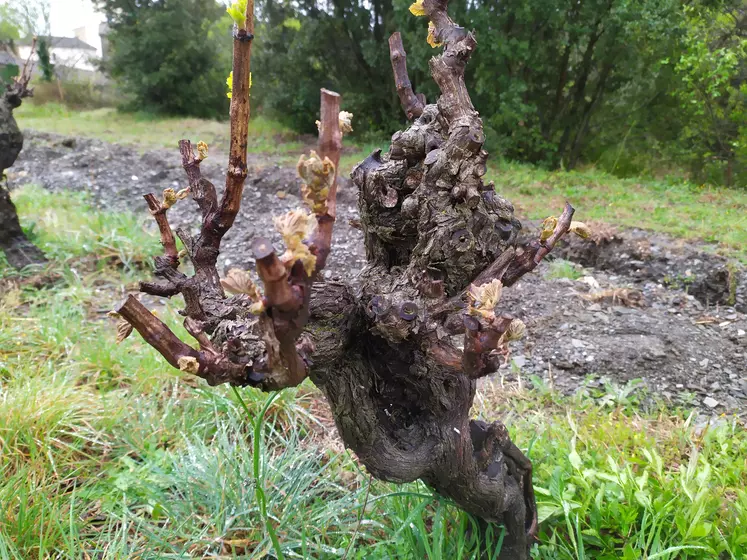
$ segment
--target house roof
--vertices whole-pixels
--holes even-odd
[[[51,48],[75,49],[96,51],[96,48],[76,37],[62,37],[48,36],[46,37],[38,37],[48,40]],[[32,38],[25,38],[18,41],[18,44],[22,46],[31,46],[32,42]]]

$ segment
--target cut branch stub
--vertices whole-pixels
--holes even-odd
[[[264,238],[256,238],[252,244],[252,249],[257,265],[257,272],[264,285],[265,300],[267,300],[266,307],[275,307],[283,311],[293,311],[299,308],[302,302],[293,292],[288,281],[288,274],[286,268],[277,256],[269,240]]]
[[[325,212],[316,214],[317,225],[310,239],[311,250],[316,256],[315,277],[325,266],[330,250],[333,230],[336,214],[337,177],[342,147],[342,132],[340,128],[340,110],[341,96],[334,92],[321,88],[321,111],[319,125],[319,159],[323,168],[322,174],[332,175],[331,180],[323,181],[328,189]],[[307,182],[305,188],[312,188],[311,180],[302,176]],[[327,160],[331,162],[332,168],[324,167]]]
[[[157,199],[154,194],[150,193],[143,196],[148,206],[157,223],[161,237],[161,243],[164,249],[164,255],[169,262],[169,266],[175,269],[179,267],[179,262],[178,253],[174,236],[167,218],[166,213],[168,208],[163,206]]]
[[[338,93],[325,89],[321,89],[321,104],[318,149],[321,160],[327,158],[334,164],[334,179],[328,197],[328,213],[333,219],[336,215],[336,200],[337,178],[342,147],[342,133],[340,129],[340,109],[341,97]]]

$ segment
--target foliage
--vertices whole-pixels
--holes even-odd
[[[40,69],[42,76],[42,80],[46,82],[51,82],[54,78],[54,67],[50,59],[49,43],[47,37],[39,37],[36,48],[37,52],[39,69]]]
[[[135,4],[126,0],[99,0],[98,4],[107,16],[111,30],[109,36],[111,56],[106,65],[112,76],[121,83],[123,91],[131,96],[130,108],[167,114],[211,118],[226,118],[228,109],[224,83],[231,64],[230,42],[231,20],[223,7],[213,0],[149,0]]]
[[[511,160],[568,168],[591,161],[622,175],[686,166],[697,180],[721,181],[729,168],[734,184],[746,183],[738,172],[745,143],[739,141],[739,123],[743,121],[744,45],[745,16],[741,0],[726,0],[686,2],[679,0],[533,0],[521,3],[497,3],[490,0],[453,0],[449,6],[456,19],[475,32],[479,44],[465,76],[475,105],[484,118],[488,147]],[[426,23],[408,12],[409,1],[334,0],[331,5],[313,0],[297,3],[262,1],[256,42],[255,75],[262,76],[255,93],[258,103],[298,131],[312,132],[320,85],[343,93],[347,105],[359,118],[357,131],[394,131],[401,125],[401,111],[394,91],[386,42],[391,31],[402,31],[409,71],[415,89],[434,102],[439,92],[429,77],[428,61],[434,52],[426,41]],[[722,167],[720,176],[709,169]]]
[[[299,131],[313,133],[319,109],[319,88],[324,87],[340,92],[345,100],[345,107],[356,115],[356,130],[369,131],[393,130],[399,127],[401,111],[393,86],[386,43],[388,34],[394,31],[391,4],[377,0],[370,5],[354,0],[336,0],[328,9],[315,1],[302,3],[298,7],[289,3],[261,2],[259,11],[262,15],[256,27],[256,53],[253,59],[253,74],[255,78],[253,97],[257,103],[281,121]]]
[[[0,46],[12,46],[14,41],[16,41],[20,38],[22,25],[20,13],[10,4],[0,4]]]
[[[15,42],[20,38],[21,20],[20,16],[17,11],[9,4],[0,4],[0,54],[4,51],[9,51],[13,52],[15,49]],[[19,71],[19,66],[13,63],[8,65],[0,65],[0,91],[4,91],[6,86],[11,83],[13,77],[17,76]]]
[[[465,75],[474,103],[484,120],[488,148],[507,159],[569,169],[589,161],[622,176],[686,169],[694,181],[746,185],[744,127],[745,69],[745,12],[742,0],[533,0],[521,3],[496,3],[492,0],[451,0],[450,9],[456,19],[475,32],[479,45]],[[429,76],[428,61],[436,51],[427,42],[427,25],[423,19],[412,17],[409,0],[349,0],[284,2],[258,0],[253,59],[253,104],[296,131],[314,133],[321,86],[341,92],[346,106],[357,115],[356,137],[366,140],[401,128],[403,117],[393,85],[386,38],[395,30],[402,31],[411,81],[432,103],[439,93]],[[229,6],[229,14],[213,0],[157,1],[97,0],[112,22],[110,71],[135,98],[129,107],[171,114],[225,117],[228,104],[222,85],[230,69],[230,54],[223,39],[234,20],[242,19],[242,2]]]
[[[34,95],[26,101],[24,105],[62,104],[69,109],[90,110],[106,107],[114,107],[120,99],[116,93],[116,89],[109,83],[99,84],[87,79],[77,79],[73,77],[63,78],[58,77],[54,83],[41,80],[31,81],[34,89]],[[54,107],[50,107],[49,113],[55,113]],[[28,108],[31,112],[35,110]]]
[[[657,60],[666,55],[678,31],[670,32],[678,20],[678,0],[590,0],[570,3],[564,0],[536,0],[523,4],[456,0],[449,5],[455,19],[474,30],[480,44],[466,73],[475,105],[485,120],[490,143],[511,158],[572,166],[578,160],[595,116],[607,98],[629,88],[630,81],[655,80]],[[392,116],[401,114],[392,84],[386,39],[393,30],[401,30],[408,55],[408,67],[415,89],[435,101],[437,90],[428,77],[428,60],[434,51],[426,42],[425,22],[410,15],[407,2],[374,1],[372,5],[358,0],[336,0],[328,11],[322,3],[311,1],[297,5],[263,2],[262,32],[258,33],[256,73],[270,76],[270,82],[262,86],[261,99],[300,128],[308,129],[319,82],[341,91],[354,112],[369,119],[358,127],[393,130]]]
[[[737,182],[747,184],[747,72],[747,9],[741,5],[723,13],[706,6],[693,6],[685,8],[689,19],[688,32],[684,40],[684,48],[675,67],[678,76],[681,80],[681,87],[675,90],[675,97],[684,116],[679,145],[684,157],[698,178],[714,180],[730,184]]]

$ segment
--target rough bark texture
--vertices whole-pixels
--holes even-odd
[[[255,239],[253,249],[264,291],[262,296],[245,271],[233,271],[221,281],[215,266],[221,238],[232,222],[243,186],[243,175],[231,171],[246,168],[241,150],[232,151],[225,193],[219,205],[215,187],[200,176],[204,146],[196,157],[188,140],[180,143],[183,165],[189,178],[190,194],[204,215],[199,236],[177,231],[196,270],[191,278],[179,271],[179,258],[165,213],[179,193],[165,193],[161,203],[152,195],[145,196],[161,232],[164,256],[156,259],[158,282],[141,284],[142,292],[168,296],[181,293],[185,300],[185,328],[199,343],[199,351],[181,341],[131,295],[118,309],[119,313],[176,368],[204,377],[210,384],[229,383],[273,390],[299,384],[307,375],[325,393],[343,440],[376,478],[397,482],[420,480],[485,522],[503,524],[507,530],[500,559],[525,560],[538,526],[530,462],[512,442],[504,425],[469,419],[478,379],[494,371],[509,340],[521,334],[524,324],[496,311],[501,289],[533,269],[571,227],[572,207],[567,205],[560,217],[546,220],[540,239],[516,248],[520,224],[514,217],[512,205],[481,180],[486,171],[483,128],[464,83],[464,68],[477,44],[473,35],[456,25],[446,13],[447,0],[424,0],[423,9],[433,24],[433,40],[444,45],[443,53],[430,60],[431,72],[442,93],[436,104],[418,106],[406,75],[401,37],[390,41],[393,67],[407,116],[415,119],[407,130],[394,134],[388,153],[375,152],[353,170],[352,179],[359,192],[359,208],[368,261],[356,291],[341,283],[314,283],[325,263],[335,216],[335,180],[340,151],[339,95],[322,90],[319,154],[299,160],[299,173],[306,182],[301,193],[313,212],[317,226],[303,244],[297,235],[305,218],[293,212],[277,221],[288,250],[279,258],[267,240]],[[233,145],[246,146],[246,127],[233,121],[248,118],[248,97],[239,100],[235,85],[231,112]],[[234,60],[245,55],[246,41],[235,39]],[[249,69],[234,62],[234,84]],[[224,287],[237,295],[226,297]]]
[[[45,258],[42,252],[28,240],[21,228],[15,207],[10,198],[9,191],[0,183],[0,250],[3,250],[10,265],[19,269],[32,264],[40,264],[45,262]],[[13,110],[19,106],[23,98],[28,96],[32,93],[27,87],[28,81],[24,79],[28,69],[24,68],[20,78],[10,85],[7,90],[0,95],[0,178],[6,170],[11,167],[17,158],[23,146],[23,136],[13,116]]]

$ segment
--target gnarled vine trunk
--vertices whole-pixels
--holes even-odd
[[[132,295],[118,307],[124,334],[132,326],[176,368],[204,377],[210,384],[227,383],[270,390],[296,385],[308,376],[325,393],[342,438],[375,477],[394,482],[421,480],[481,520],[503,524],[507,530],[500,559],[525,560],[538,526],[532,483],[532,464],[512,442],[504,425],[469,419],[478,378],[494,372],[509,341],[521,335],[524,324],[497,310],[501,290],[534,268],[572,226],[573,209],[568,204],[560,216],[546,220],[540,238],[522,247],[515,247],[520,224],[514,217],[512,205],[481,180],[486,171],[483,127],[464,84],[464,68],[477,44],[473,35],[455,24],[446,13],[447,0],[423,0],[421,10],[432,21],[431,42],[443,44],[443,53],[430,60],[431,72],[442,93],[435,105],[413,92],[406,71],[404,50],[398,33],[389,40],[397,90],[412,126],[394,135],[388,153],[375,152],[353,170],[368,261],[355,291],[342,283],[316,282],[328,256],[335,215],[335,178],[340,149],[339,96],[323,90],[319,153],[299,161],[299,173],[305,182],[302,193],[317,225],[302,244],[308,217],[295,211],[276,221],[288,249],[280,258],[266,239],[255,239],[253,248],[264,295],[246,272],[234,270],[221,280],[215,266],[221,239],[236,215],[246,172],[246,130],[238,120],[248,118],[248,91],[239,91],[248,80],[249,24],[237,30],[234,45],[231,154],[225,192],[219,202],[215,187],[199,175],[199,164],[207,150],[201,146],[196,157],[189,142],[179,144],[192,195],[204,215],[199,236],[177,230],[196,269],[191,278],[179,271],[179,257],[165,212],[185,193],[164,192],[163,203],[151,195],[145,196],[160,229],[166,256],[156,258],[157,282],[141,283],[141,291],[159,295],[184,294],[186,329],[198,342],[199,350],[182,342]]]
[[[30,69],[27,62],[20,76],[9,85],[6,91],[0,94],[0,177],[2,177],[6,169],[10,168],[16,160],[23,146],[23,136],[13,116],[13,110],[21,104],[23,98],[32,94],[31,90],[27,87],[30,76]],[[32,264],[40,264],[46,261],[42,252],[28,240],[21,228],[15,207],[10,198],[9,191],[0,183],[0,250],[3,250],[10,265],[19,269]]]

